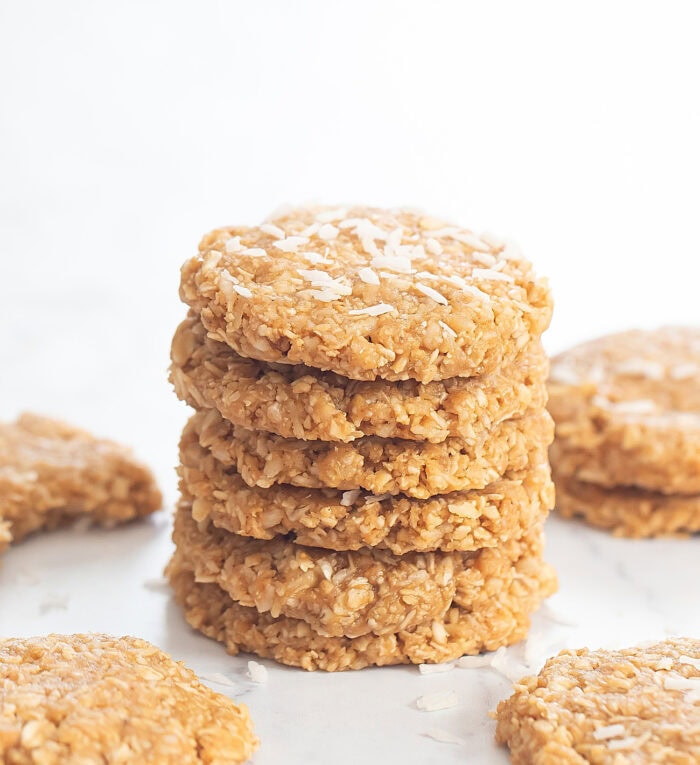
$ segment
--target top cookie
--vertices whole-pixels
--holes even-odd
[[[553,303],[546,282],[535,277],[531,265],[513,246],[439,221],[419,213],[359,207],[344,209],[316,207],[296,209],[255,228],[237,227],[216,230],[202,239],[199,255],[183,265],[180,297],[198,312],[211,337],[225,342],[241,355],[264,361],[306,365],[360,380],[417,380],[421,382],[488,373],[507,363],[548,327]]]
[[[154,765],[219,765],[241,763],[249,758],[258,745],[247,709],[201,684],[193,672],[145,641],[130,637],[113,638],[107,635],[53,635],[37,638],[0,640],[0,760],[4,763],[150,763]]]
[[[651,331],[636,330],[604,337],[582,344],[553,358],[549,384],[550,399],[549,408],[556,422],[556,448],[551,458],[562,466],[571,465],[576,478],[606,486],[631,485],[667,493],[696,493],[700,491],[700,328],[669,327]]]

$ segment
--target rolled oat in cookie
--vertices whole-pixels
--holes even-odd
[[[439,443],[452,436],[475,444],[502,421],[520,416],[545,406],[548,362],[539,340],[526,346],[510,364],[489,374],[477,377],[457,377],[425,384],[411,380],[390,382],[384,380],[358,381],[299,365],[269,364],[240,356],[224,343],[211,339],[196,315],[191,312],[174,333],[170,378],[179,397],[196,409],[213,408],[233,424],[252,430],[271,432],[286,438],[349,442],[364,436],[373,436]]]
[[[196,312],[212,338],[225,342],[240,355],[268,362],[303,364],[359,380],[417,380],[422,382],[489,373],[511,362],[524,347],[539,337],[549,324],[552,308],[551,295],[545,281],[537,278],[529,262],[512,246],[490,244],[469,231],[414,212],[358,207],[338,211],[333,221],[326,220],[336,212],[324,207],[297,208],[260,226],[218,229],[201,241],[198,255],[183,265],[180,295]]]
[[[440,549],[466,551],[495,546],[508,539],[517,538],[544,519],[554,503],[554,491],[545,449],[535,453],[526,469],[507,474],[482,490],[454,492],[421,500],[400,495],[372,494],[358,490],[311,489],[274,485],[267,489],[248,486],[233,468],[227,468],[199,443],[199,437],[190,420],[183,434],[180,446],[180,489],[184,498],[191,502],[195,519],[201,521],[209,519],[217,526],[235,533],[260,539],[270,539],[277,535],[290,535],[300,544],[339,550],[352,550],[367,546],[387,549],[396,554]]]
[[[542,560],[540,551],[533,547],[534,552],[519,559],[508,569],[499,568],[492,578],[487,568],[478,595],[467,608],[452,607],[441,617],[396,633],[377,635],[370,633],[354,638],[321,636],[305,621],[284,616],[274,617],[268,612],[260,613],[254,608],[243,606],[236,602],[217,584],[196,582],[191,564],[177,551],[168,567],[168,575],[175,592],[176,601],[183,607],[186,619],[193,628],[223,643],[230,653],[249,652],[308,670],[342,671],[376,665],[438,663],[453,660],[465,654],[474,654],[514,643],[526,637],[530,616],[544,599],[556,591],[556,579],[550,566]],[[489,555],[498,556],[498,551],[490,551]]]
[[[575,479],[604,486],[634,486],[656,492],[678,495],[700,493],[700,328],[667,327],[652,331],[638,330],[606,336],[572,348],[553,359],[549,387],[549,409],[556,423],[556,446],[552,453],[552,462],[559,472]]]
[[[496,739],[509,747],[514,765],[542,764],[583,765],[590,763],[617,765],[653,763],[672,763],[691,765],[700,761],[700,640],[679,638],[643,647],[614,651],[566,650],[548,661],[538,676],[528,677],[516,683],[513,695],[498,705]]]
[[[608,488],[560,474],[555,469],[554,474],[556,485],[556,503],[558,512],[565,517],[580,517],[592,525],[611,531],[616,535],[634,538],[669,536],[681,537],[700,532],[700,494],[671,495],[628,486]]]
[[[13,765],[48,763],[153,763],[159,765],[234,765],[247,761],[258,746],[247,708],[205,687],[192,672],[148,642],[135,638],[97,634],[51,635],[45,637],[0,640],[0,761]]]
[[[551,416],[544,410],[501,423],[480,442],[472,444],[453,437],[439,444],[421,444],[417,442],[367,437],[348,444],[290,439],[233,426],[213,410],[199,412],[192,420],[192,427],[199,435],[200,444],[211,452],[222,465],[233,468],[246,484],[263,488],[282,484],[316,489],[329,488],[352,490],[358,488],[373,494],[400,494],[423,499],[450,492],[482,489],[510,472],[523,470],[532,464],[533,454],[539,453],[551,443],[554,431]]]
[[[511,569],[514,561],[533,549],[542,552],[541,529],[536,527],[522,539],[482,551],[462,553],[452,552],[411,553],[401,556],[371,548],[342,552],[302,546],[281,537],[270,540],[257,540],[232,534],[206,523],[198,524],[193,520],[190,507],[182,502],[176,515],[173,539],[177,548],[192,566],[198,582],[215,582],[240,604],[277,616],[284,615],[305,620],[321,635],[356,637],[370,632],[381,634],[400,631],[443,615],[453,601],[467,608],[473,597],[479,597],[484,583],[483,569]]]
[[[23,414],[15,423],[0,425],[0,540],[9,533],[15,542],[38,529],[50,529],[86,516],[97,524],[110,525],[152,513],[161,507],[162,499],[151,471],[136,460],[130,450],[113,442],[96,438],[88,433],[61,422],[32,414]]]

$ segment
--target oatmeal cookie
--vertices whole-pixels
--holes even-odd
[[[233,424],[252,430],[270,432],[286,438],[349,442],[366,435],[437,443],[453,436],[474,443],[502,421],[524,415],[529,410],[541,409],[546,403],[546,380],[549,363],[539,340],[526,346],[510,365],[486,375],[475,377],[457,377],[425,384],[414,381],[356,381],[301,365],[268,364],[238,355],[224,343],[211,339],[196,315],[191,312],[178,328],[172,342],[170,378],[178,397],[196,409],[214,408]]]
[[[516,684],[514,694],[498,705],[496,740],[510,747],[513,765],[566,765],[644,763],[672,763],[692,765],[700,760],[700,640],[674,639],[646,647],[612,651],[566,650],[548,661],[538,676],[525,678]]]
[[[592,525],[611,531],[616,535],[635,538],[665,536],[684,536],[700,532],[700,495],[670,495],[633,487],[604,488],[596,484],[561,475],[555,471],[554,476],[556,487],[556,504],[558,512],[565,517],[581,517]]]
[[[51,529],[85,514],[97,523],[109,525],[152,513],[161,507],[162,498],[151,472],[134,458],[130,450],[110,441],[98,439],[88,433],[58,421],[32,414],[24,414],[13,424],[0,424],[0,529],[4,520],[15,542],[37,529]]]
[[[370,632],[381,634],[400,631],[443,615],[452,602],[467,608],[475,592],[480,593],[483,582],[481,552],[450,552],[410,553],[400,557],[371,547],[347,553],[302,546],[281,537],[270,540],[257,540],[232,534],[205,523],[198,524],[193,520],[190,507],[182,502],[176,515],[173,539],[177,548],[192,565],[198,582],[215,582],[240,604],[277,616],[284,615],[306,621],[321,635],[357,637]],[[512,540],[498,548],[490,548],[484,557],[492,569],[512,568],[513,561],[542,547],[540,527],[519,540]]]
[[[533,455],[539,453],[551,443],[554,432],[552,419],[545,410],[501,423],[478,444],[469,444],[461,439],[451,438],[439,444],[421,444],[417,442],[367,437],[348,444],[290,439],[233,426],[213,410],[206,410],[192,417],[188,426],[197,434],[201,445],[210,451],[223,466],[233,468],[247,485],[265,488],[280,484],[309,488],[361,489],[376,494],[400,494],[423,499],[456,491],[483,489],[509,472],[525,470],[532,463]]]
[[[215,525],[235,533],[260,539],[270,539],[277,535],[289,535],[301,544],[339,550],[352,550],[367,546],[388,549],[395,554],[436,549],[466,551],[499,545],[504,540],[518,537],[545,517],[554,504],[554,493],[546,452],[542,451],[525,470],[507,475],[480,491],[462,491],[421,500],[399,495],[375,495],[357,490],[309,489],[276,485],[266,489],[248,486],[232,468],[227,469],[207,450],[200,445],[195,431],[187,428],[181,441],[179,474],[181,495],[192,503],[196,521],[211,519]]]
[[[197,312],[212,337],[228,344],[241,355],[263,361],[308,365],[360,380],[417,380],[421,382],[488,373],[505,365],[546,329],[551,318],[552,300],[546,281],[536,278],[530,263],[512,246],[480,238],[471,232],[413,212],[359,207],[336,211],[321,207],[299,208],[260,226],[218,229],[202,239],[197,256],[183,264],[180,297]]]
[[[603,337],[573,348],[553,359],[549,386],[550,396],[549,408],[556,422],[556,448],[551,459],[561,473],[607,486],[633,486],[668,494],[700,494],[700,328],[669,327],[652,331],[632,331]]]
[[[275,618],[268,612],[260,613],[254,608],[243,606],[236,602],[216,584],[196,582],[190,563],[177,551],[169,566],[168,573],[177,601],[184,609],[186,618],[192,627],[223,643],[231,654],[245,651],[308,670],[342,671],[376,665],[438,663],[452,660],[464,654],[474,654],[517,642],[527,635],[530,615],[542,601],[556,590],[556,579],[552,569],[537,554],[524,556],[506,571],[484,581],[470,608],[451,607],[442,617],[393,634],[377,635],[370,633],[356,638],[319,636],[306,621],[283,616]],[[490,550],[484,556],[499,556],[498,551]]]
[[[245,762],[258,747],[247,709],[201,684],[193,672],[145,641],[131,637],[117,638],[101,634],[51,635],[45,637],[0,640],[0,761],[13,765],[47,763],[108,763],[147,762],[156,765],[221,765]]]

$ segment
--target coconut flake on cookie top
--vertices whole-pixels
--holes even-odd
[[[489,236],[487,242],[469,230],[443,223],[416,211],[367,208],[309,207],[286,211],[256,228],[219,228],[203,238],[197,255],[182,268],[181,298],[198,312],[211,337],[225,342],[240,354],[263,361],[312,366],[354,379],[415,379],[422,382],[490,372],[513,359],[524,346],[543,332],[551,319],[552,301],[546,282],[535,277],[531,264],[506,244]]]

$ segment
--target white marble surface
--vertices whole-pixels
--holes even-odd
[[[546,343],[552,351],[599,332],[671,322],[697,322],[700,96],[695,78],[700,66],[692,2],[656,5],[593,1],[578,9],[556,2],[433,3],[384,1],[232,3],[215,0],[56,4],[46,0],[6,0],[0,15],[0,420],[26,409],[46,412],[130,444],[156,470],[170,513],[175,497],[176,443],[187,414],[166,383],[169,338],[184,312],[177,299],[178,268],[206,229],[227,222],[255,222],[279,203],[310,199],[417,205],[473,226],[513,235],[552,282],[558,307]],[[268,684],[254,687],[245,680],[246,659],[228,657],[220,646],[190,632],[166,593],[145,589],[144,580],[159,576],[170,551],[165,513],[158,520],[123,529],[38,536],[4,554],[0,568],[0,635],[100,629],[150,638],[203,673],[224,672],[251,708],[263,743],[256,765],[377,762],[504,763],[508,758],[493,745],[489,710],[510,691],[508,681],[489,669],[422,677],[410,667],[338,675],[312,674],[271,666]],[[698,587],[700,540],[628,542],[553,517],[548,524],[548,557],[559,571],[561,589],[550,603],[575,627],[535,618],[543,647],[621,645],[677,633],[700,635]],[[455,689],[459,706],[435,714],[415,710],[416,697],[437,689]],[[440,744],[421,735],[438,727],[463,739],[462,745]]]

